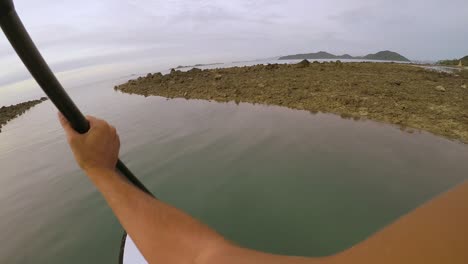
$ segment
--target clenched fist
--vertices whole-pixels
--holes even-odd
[[[65,131],[67,138],[69,144],[75,157],[76,161],[81,168],[89,175],[91,171],[98,170],[114,170],[118,159],[120,144],[120,140],[115,127],[109,125],[106,121],[90,116],[86,117],[90,124],[90,128],[88,132],[84,134],[80,134],[73,129],[63,115],[59,113],[59,119],[62,126]]]

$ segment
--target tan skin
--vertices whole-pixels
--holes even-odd
[[[236,264],[243,263],[247,264],[262,263],[312,264],[316,263],[325,264],[345,263],[370,264],[420,263],[429,264],[435,263],[464,264],[468,263],[468,181],[418,208],[364,241],[345,251],[332,256],[321,258],[298,257],[274,255],[243,248],[228,241],[216,232],[180,210],[151,197],[129,183],[115,171],[120,145],[119,137],[115,128],[102,120],[89,116],[91,128],[88,133],[81,135],[75,132],[63,117],[59,116],[60,121],[66,133],[68,141],[78,164],[101,193],[125,229],[132,238],[142,254],[149,263],[163,263]]]

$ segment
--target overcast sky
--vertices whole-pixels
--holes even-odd
[[[16,8],[27,28],[46,58],[58,72],[91,65],[114,63],[143,59],[178,64],[200,63],[261,58],[307,52],[327,51],[338,54],[364,55],[382,50],[396,51],[411,59],[422,60],[433,60],[462,57],[468,54],[468,0],[460,0],[261,0],[66,0],[15,0]],[[0,85],[25,77],[24,69],[3,34],[0,38]]]

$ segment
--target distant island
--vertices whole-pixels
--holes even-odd
[[[410,62],[410,60],[403,56],[395,52],[390,51],[383,51],[373,54],[369,54],[365,56],[352,56],[348,54],[340,55],[336,55],[326,52],[322,51],[315,53],[299,54],[280,57],[279,60],[293,60],[298,59],[296,60],[309,59],[307,60],[314,59],[332,59],[330,60],[339,59],[349,59],[370,60],[374,60],[395,61],[399,61]]]
[[[187,68],[200,67],[205,66],[220,65],[225,63],[211,63],[209,64],[203,64],[187,65],[180,65],[175,68],[177,69]]]
[[[442,60],[437,63],[437,64],[441,65],[452,66],[468,66],[468,56],[466,56],[464,57],[459,59],[447,60]]]

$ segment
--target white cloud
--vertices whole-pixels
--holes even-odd
[[[321,50],[359,55],[386,49],[394,50],[414,59],[438,59],[464,56],[468,54],[468,2],[464,0],[414,0],[410,1],[396,0],[328,0],[292,0],[288,1],[278,0],[101,0],[40,0],[15,0],[17,9],[30,33],[49,62],[58,69],[95,63],[108,63],[151,56],[156,60],[161,57],[167,58],[172,56],[178,60],[182,57],[203,58],[255,58]],[[0,85],[13,79],[24,78],[25,74],[14,73],[22,67],[18,60],[12,59],[14,53],[4,37],[0,37],[0,69],[4,74],[0,75]]]

